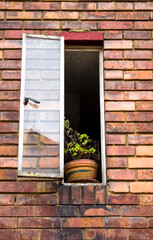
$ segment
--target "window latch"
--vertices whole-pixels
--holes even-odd
[[[35,99],[31,98],[27,97],[29,98],[25,97],[24,100],[24,105],[27,105],[29,101],[29,100],[37,104],[41,104],[39,103],[41,102]]]

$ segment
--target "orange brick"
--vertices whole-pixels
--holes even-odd
[[[106,127],[106,131],[109,133],[123,133],[130,132],[134,132],[134,124],[132,123],[107,123]]]
[[[115,144],[124,145],[125,143],[125,136],[123,135],[106,135],[106,144]]]
[[[22,47],[22,42],[18,40],[2,40],[1,43],[0,48],[3,49],[11,48],[12,49],[13,48],[17,48],[18,49]]]
[[[106,111],[135,111],[135,103],[133,102],[107,102],[106,101],[105,106]]]
[[[136,105],[136,110],[137,110],[140,111],[138,110],[143,111],[152,111],[153,109],[153,102],[148,102],[150,101],[146,102],[137,102]]]
[[[110,182],[109,185],[109,191],[112,192],[118,193],[121,192],[129,192],[129,187],[128,183],[122,182]]]
[[[137,216],[135,217],[139,216],[137,217],[141,216],[140,217],[148,216],[152,216],[152,214],[153,206],[136,206],[132,205],[134,206],[123,206],[122,209],[122,216],[132,216],[130,217]],[[134,184],[136,183],[132,183],[130,184]]]
[[[114,91],[105,91],[105,100],[123,100],[123,96],[124,98],[123,93],[124,92]]]
[[[96,186],[95,193],[95,198],[96,204],[106,204],[106,188],[103,186]]]
[[[105,220],[105,227],[108,228],[147,228],[147,219],[143,217],[106,217]]]
[[[135,193],[153,193],[153,182],[131,182],[130,185],[130,192]]]
[[[121,3],[115,2],[101,2],[99,3],[98,4],[98,10],[131,10],[133,9],[133,5],[132,3],[128,3],[120,2]]]
[[[136,149],[136,155],[139,156],[153,156],[153,147],[151,146],[137,146]]]
[[[123,77],[123,71],[119,70],[106,70],[105,69],[104,74],[105,79],[122,79]]]
[[[129,80],[139,79],[146,80],[144,79],[148,80],[146,79],[152,79],[152,71],[125,71],[124,74],[124,79]]]
[[[151,229],[138,229],[140,230],[136,229],[129,229],[129,239],[133,240],[137,239],[142,240],[146,239],[151,240],[153,235],[153,230]]]
[[[84,3],[78,2],[80,3],[70,2],[62,2],[61,5],[61,9],[64,10],[85,10],[83,11],[88,10],[96,10],[96,3]]]
[[[144,194],[146,195],[140,195],[140,205],[153,205],[153,195],[151,194],[152,195],[146,194],[148,195]]]
[[[3,55],[3,51],[0,51],[0,59],[2,59]]]
[[[104,58],[107,59],[122,59],[122,51],[114,51],[116,50],[112,51],[114,50],[110,51],[106,51],[105,49],[104,54]]]
[[[124,229],[108,229],[107,232],[108,232],[107,237],[109,239],[115,239],[113,240],[119,239],[126,240],[127,238],[127,231]]]
[[[137,2],[135,3],[134,4],[134,9],[137,10],[153,10],[153,3],[151,2]]]
[[[128,158],[129,169],[130,168],[153,168],[153,158],[148,158],[150,157],[146,158],[144,157],[140,158],[138,157],[136,158]]]
[[[22,38],[22,34],[25,33],[32,33],[39,34],[40,33],[39,30],[5,30],[4,35],[6,40],[7,39],[21,39]]]
[[[106,151],[108,156],[123,156],[134,155],[134,147],[132,146],[108,146],[106,149],[108,150]]]
[[[137,126],[137,132],[143,132],[146,133],[144,132],[149,133],[153,132],[153,123],[138,123]]]
[[[79,13],[77,12],[45,12],[44,15],[44,17],[42,18],[47,19],[78,19],[79,17]]]
[[[85,229],[85,239],[91,240],[95,238],[96,239],[107,239],[107,230],[103,229]]]
[[[132,41],[125,40],[119,41],[121,40],[108,40],[104,42],[104,49],[132,49]]]
[[[118,158],[120,157],[116,158],[114,157],[110,158],[111,157],[107,158],[107,168],[126,168],[127,167],[127,163],[126,158]]]
[[[147,12],[119,12],[117,13],[116,14],[116,19],[119,20],[149,20],[149,13]]]
[[[1,9],[12,10],[12,9],[17,10],[22,10],[23,8],[23,3],[19,2],[1,2]]]
[[[41,13],[39,12],[18,12],[20,11],[16,12],[12,11],[11,12],[7,12],[6,15],[6,19],[16,19],[14,20],[23,19],[30,19],[28,20],[33,19],[41,19]]]
[[[153,170],[152,170],[146,169],[148,170],[138,170],[138,180],[153,180]]]
[[[17,155],[17,147],[15,146],[0,146],[0,156],[13,156]]]
[[[151,61],[135,61],[135,68],[138,69],[153,69],[153,62]]]
[[[139,21],[134,23],[135,29],[148,29],[152,30],[153,28],[153,22],[149,21],[151,22],[147,21],[148,22],[144,21]]]
[[[135,91],[131,92],[125,92],[125,100],[153,100],[153,92],[151,91]]]
[[[134,82],[122,81],[105,81],[105,90],[131,90],[133,89],[134,91]]]
[[[104,226],[103,222],[103,218],[101,217],[88,217],[80,218],[82,217],[78,217],[76,218],[63,218],[63,220],[62,224],[63,228],[99,228]]]
[[[107,171],[107,175],[110,180],[135,180],[135,171],[133,170],[123,170],[125,169],[121,170],[114,170],[110,169],[108,170]]]
[[[137,144],[141,145],[142,143],[142,145],[151,144],[153,143],[153,136],[149,135],[129,135],[128,138],[128,144],[136,144],[137,146]]]
[[[118,112],[106,112],[105,115],[105,120],[107,121],[114,122],[116,121],[119,122],[117,121],[121,122],[125,121],[124,113]]]
[[[124,58],[127,59],[151,59],[152,55],[151,51],[144,51],[138,50],[136,51],[125,51],[124,54]]]
[[[108,60],[104,62],[104,68],[107,69],[132,69],[134,68],[133,61],[117,61],[119,60],[113,61],[108,61]]]

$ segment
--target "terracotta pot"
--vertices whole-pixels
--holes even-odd
[[[97,175],[97,167],[98,167],[95,161],[88,159],[81,159],[77,160],[74,160],[69,162],[65,164],[64,171],[65,169],[65,178],[66,182],[88,182],[88,179],[90,183],[92,179],[94,183],[94,179],[96,179]]]

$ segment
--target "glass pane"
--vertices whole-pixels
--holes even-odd
[[[23,141],[22,171],[33,176],[51,176],[57,174],[57,177],[60,173],[60,40],[58,39],[37,38],[33,37],[26,37],[26,50],[25,71],[24,102],[23,104],[24,108]]]

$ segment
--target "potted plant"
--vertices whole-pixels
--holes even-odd
[[[64,166],[65,178],[66,182],[79,182],[83,183],[90,182],[97,182],[96,178],[97,176],[97,171],[99,163],[100,158],[99,149],[99,143],[89,138],[87,134],[81,134],[71,128],[69,120],[65,119],[64,124],[64,148],[65,168]]]

